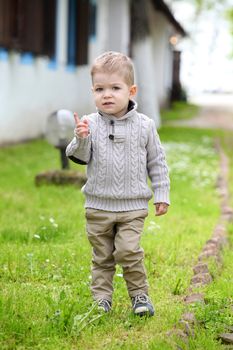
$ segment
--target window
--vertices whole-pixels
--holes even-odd
[[[55,39],[56,17],[56,0],[0,0],[0,46],[9,50],[14,50],[22,52],[29,52],[38,55],[45,55],[50,57],[54,57],[55,51]]]
[[[90,5],[90,13],[89,30],[89,35],[91,38],[95,38],[96,36],[96,28],[97,22],[96,24],[97,12],[97,7],[96,0],[91,0]]]
[[[68,65],[74,66],[79,65],[84,65],[88,63],[88,49],[89,29],[90,7],[90,0],[69,0],[69,7],[68,30]]]

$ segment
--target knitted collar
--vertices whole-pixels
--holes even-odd
[[[134,115],[134,113],[137,109],[137,102],[133,100],[129,100],[128,111],[126,114],[119,118],[118,118],[113,115],[107,114],[97,109],[98,114],[104,119],[109,121],[110,120],[119,121],[117,120],[122,120],[130,118]]]

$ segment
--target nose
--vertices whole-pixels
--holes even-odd
[[[107,98],[112,96],[111,89],[105,89],[104,92],[104,98]]]

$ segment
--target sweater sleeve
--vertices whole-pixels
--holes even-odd
[[[87,165],[91,158],[91,134],[90,134],[85,138],[80,138],[76,135],[71,142],[68,145],[66,149],[66,156],[70,159],[76,163],[85,165],[86,163]]]
[[[170,188],[170,183],[168,171],[168,168],[165,157],[165,153],[160,141],[160,139],[156,129],[154,121],[150,119],[150,123],[148,141],[147,146],[147,169],[150,180],[151,180],[152,188],[154,192],[154,203],[165,203],[170,204],[169,194]]]

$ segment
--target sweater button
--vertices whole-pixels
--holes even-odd
[[[110,140],[114,140],[114,135],[110,134],[109,137]]]

